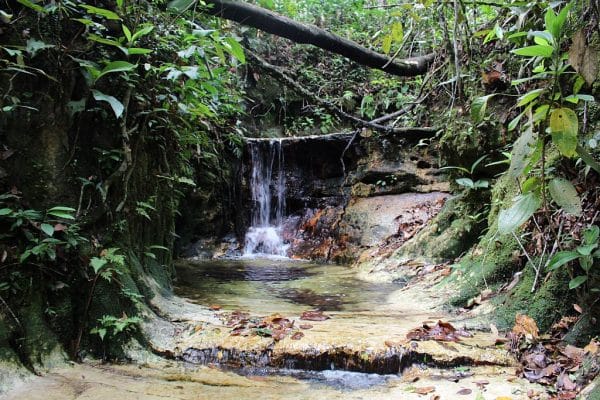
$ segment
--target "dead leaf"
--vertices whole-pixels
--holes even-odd
[[[479,380],[472,383],[475,383],[478,387],[479,389],[483,389],[485,386],[489,384],[489,381],[485,380]]]
[[[68,228],[66,227],[68,226],[58,223],[54,225],[54,231],[57,232],[64,231]]]
[[[304,338],[304,333],[299,331],[296,331],[291,337],[292,340],[300,340],[303,336]]]
[[[596,340],[592,339],[589,344],[584,347],[584,352],[588,354],[595,355],[598,353],[599,348],[599,344]]]
[[[472,390],[468,388],[462,388],[456,393],[459,395],[468,395],[472,393]]]
[[[213,311],[217,311],[221,310],[222,307],[221,306],[216,304],[213,304],[209,306],[209,309]]]
[[[313,325],[309,324],[300,324],[299,327],[301,329],[306,329],[304,330],[312,329],[313,327]]]
[[[413,329],[406,334],[407,339],[412,340],[425,340],[448,341],[452,341],[456,342],[460,340],[459,337],[472,337],[472,334],[463,329],[455,329],[450,323],[439,320],[436,325],[431,326],[425,323],[421,327]]]
[[[422,395],[428,394],[435,391],[437,389],[433,386],[428,386],[426,387],[420,387],[415,389],[415,393]]]
[[[301,314],[300,318],[301,320],[318,321],[323,321],[329,319],[330,317],[326,315],[324,315],[322,311],[314,310],[309,310],[311,311],[306,311]]]
[[[577,304],[573,304],[573,308],[580,314],[583,314],[583,309]]]
[[[539,337],[539,330],[535,321],[530,317],[526,315],[522,314],[517,314],[515,318],[516,322],[514,328],[513,326],[512,332],[518,335],[524,335],[528,339],[533,340],[537,340]]]

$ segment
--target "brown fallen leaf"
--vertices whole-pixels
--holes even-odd
[[[573,307],[579,314],[583,314],[583,310],[580,305],[579,305],[575,303],[574,305],[573,303]]]
[[[456,393],[459,395],[468,395],[472,393],[472,390],[468,388],[462,388]]]
[[[436,325],[430,325],[426,322],[421,327],[410,330],[406,335],[406,338],[410,340],[424,340],[447,341],[459,342],[460,337],[472,337],[472,334],[463,329],[455,329],[450,323],[439,320]]]
[[[489,384],[489,381],[485,380],[479,380],[474,382],[478,387],[479,389],[483,389],[485,386]]]
[[[221,306],[216,304],[213,304],[209,306],[209,309],[213,311],[217,311],[221,310],[222,307]]]
[[[299,331],[296,331],[291,337],[292,340],[300,340],[303,336],[304,338],[304,333]]]
[[[329,319],[330,317],[326,315],[324,315],[322,311],[314,310],[309,310],[311,311],[306,311],[301,314],[300,318],[301,320],[318,321],[323,321]]]
[[[428,394],[435,391],[437,389],[433,386],[428,386],[426,387],[420,387],[415,389],[415,393],[422,395]]]
[[[313,325],[309,324],[300,324],[299,327],[301,329],[306,329],[304,330],[312,329],[313,327]]]
[[[517,314],[515,318],[515,325],[512,330],[513,333],[519,335],[524,335],[527,339],[532,340],[537,340],[539,337],[539,330],[535,321],[530,317],[526,315],[522,314]]]

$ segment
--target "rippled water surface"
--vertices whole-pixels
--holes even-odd
[[[285,259],[240,259],[236,260],[200,261],[180,262],[177,266],[177,274],[176,293],[201,304],[210,305],[217,305],[225,309],[238,309],[251,310],[256,314],[283,313],[295,313],[311,308],[327,311],[367,311],[386,302],[387,294],[400,287],[394,284],[370,283],[356,279],[351,268],[344,266],[312,263]]]

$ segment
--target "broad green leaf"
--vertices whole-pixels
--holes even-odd
[[[119,20],[121,19],[117,14],[112,11],[102,8],[95,7],[90,5],[79,5],[86,10],[88,13],[97,15],[105,18],[109,20]]]
[[[569,283],[569,289],[574,289],[580,286],[587,281],[587,276],[583,275],[584,276],[578,276],[572,279]]]
[[[517,126],[525,112],[524,110],[523,112],[516,117],[512,120],[510,122],[508,126],[508,131],[513,131]]]
[[[530,31],[532,32],[528,32],[528,36],[533,36],[536,43],[536,44],[545,45],[553,44],[554,40],[554,39],[551,33],[547,31]]]
[[[541,88],[543,89],[535,89],[530,91],[519,97],[517,105],[519,107],[521,107],[528,104],[532,101],[538,97],[543,93],[545,89]]]
[[[535,148],[536,138],[533,132],[531,123],[528,123],[525,130],[518,139],[514,142],[511,154],[511,160],[508,172],[509,176],[513,178],[517,178],[521,176],[529,163],[531,154],[532,154]]]
[[[245,57],[244,51],[241,45],[234,38],[230,37],[224,39],[228,46],[226,48],[236,59],[240,61],[240,63],[245,63],[246,60]]]
[[[90,261],[90,265],[93,269],[95,274],[99,274],[98,273],[108,262],[107,260],[103,258],[93,257]]]
[[[584,230],[583,235],[583,239],[584,243],[589,244],[593,244],[597,242],[600,235],[600,227],[599,227],[595,225]]]
[[[566,21],[567,16],[571,9],[572,3],[568,3],[559,13],[556,17],[552,22],[551,29],[548,29],[552,34],[555,38],[559,38],[562,32],[563,27]]]
[[[49,211],[59,211],[74,212],[77,210],[71,207],[61,206],[55,206],[48,210]]]
[[[128,27],[124,24],[122,24],[122,29],[125,36],[128,42],[131,43],[132,41],[132,36],[131,32]]]
[[[511,52],[517,55],[526,56],[540,56],[546,58],[548,58],[552,56],[554,49],[552,46],[546,45],[532,45],[534,46],[529,46],[513,50]]]
[[[588,102],[594,102],[595,98],[594,97],[590,95],[581,94],[577,94],[575,95],[571,95],[564,98],[565,100],[570,102],[574,104],[577,104],[580,100]]]
[[[561,154],[567,157],[573,157],[576,153],[577,146],[578,120],[576,113],[572,110],[568,108],[559,108],[554,110],[553,110],[550,116],[550,128],[553,142],[558,148]]]
[[[551,197],[565,212],[577,216],[581,215],[582,209],[581,200],[573,184],[564,178],[555,178],[550,181],[548,186]]]
[[[382,52],[385,54],[389,54],[391,50],[392,41],[392,37],[391,35],[387,35],[383,38],[382,45]]]
[[[133,34],[132,39],[131,41],[134,42],[141,37],[146,35],[150,33],[154,28],[154,26],[150,25],[148,25],[137,31]]]
[[[72,215],[76,210],[70,207],[61,206],[57,206],[48,210],[47,213],[49,215],[56,216],[54,217],[72,220],[76,218]]]
[[[399,22],[392,24],[391,35],[392,37],[395,42],[400,42],[404,39],[404,34],[403,25]]]
[[[117,99],[113,96],[107,95],[97,90],[92,90],[93,96],[95,100],[99,101],[103,101],[109,103],[114,113],[116,118],[119,119],[124,111],[124,107],[122,103]]]
[[[579,258],[581,256],[575,251],[560,251],[555,254],[550,261],[547,268],[548,271],[552,271],[568,263],[569,262]]]
[[[541,180],[539,177],[533,176],[524,181],[522,185],[521,189],[523,193],[534,192],[541,188]]]
[[[103,76],[110,73],[121,72],[127,72],[137,68],[137,64],[132,64],[125,61],[112,61],[106,65],[95,79],[97,81]]]
[[[585,245],[581,245],[576,248],[576,251],[583,256],[587,256],[591,255],[594,250],[598,247],[598,243],[592,243],[594,244]]]
[[[478,188],[488,188],[489,186],[489,181],[484,179],[480,179],[480,180],[475,181],[473,185],[473,188],[477,189]]]
[[[28,0],[17,0],[19,3],[37,12],[44,13],[48,12],[41,6],[32,1]]]
[[[54,226],[46,223],[43,223],[40,225],[40,229],[47,235],[51,237],[52,235],[53,237],[54,230]]]
[[[76,218],[71,214],[71,213],[63,211],[48,211],[48,214],[58,218],[73,220]]]
[[[181,13],[187,10],[191,7],[196,3],[196,0],[174,0],[170,2],[169,2],[167,6],[167,9],[171,9],[180,13]]]
[[[500,210],[498,224],[498,230],[500,234],[508,234],[513,232],[528,220],[539,208],[541,204],[541,199],[536,193],[532,192],[515,197],[511,208]]]
[[[580,145],[578,144],[576,148],[576,151],[579,156],[586,164],[597,172],[600,173],[600,165],[588,151]]]
[[[120,42],[115,40],[106,38],[95,34],[89,34],[87,39],[100,43],[112,46],[118,47],[122,46]]]
[[[152,53],[153,51],[152,49],[131,47],[133,48],[127,48],[125,49],[127,54],[130,55],[143,55]]]
[[[557,16],[553,9],[550,7],[548,7],[544,17],[545,23],[545,27],[553,36],[558,38],[559,35],[556,29],[557,23]]]
[[[474,122],[477,123],[481,122],[484,118],[488,100],[496,94],[491,94],[484,96],[478,97],[474,99],[471,105],[471,116]]]
[[[12,209],[8,208],[2,208],[4,209],[0,209],[0,216],[5,216],[10,214],[14,211]]]
[[[116,0],[117,6],[120,8],[122,8],[124,4],[124,0]]]
[[[31,57],[35,57],[36,54],[41,50],[55,47],[54,45],[50,45],[45,43],[45,42],[31,38],[27,40],[26,47],[25,49],[27,53],[29,53]]]
[[[458,178],[460,179],[456,179],[456,183],[460,185],[468,188],[472,188],[474,187],[474,183],[472,179],[468,178]]]

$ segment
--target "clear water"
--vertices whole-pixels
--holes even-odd
[[[297,313],[310,309],[318,309],[326,311],[368,312],[385,305],[389,293],[399,288],[398,284],[372,283],[356,279],[351,268],[345,266],[320,264],[286,259],[245,259],[236,260],[190,261],[180,262],[177,266],[177,276],[176,293],[195,302],[206,305],[217,304],[226,310],[249,310],[254,314],[289,313]]]

